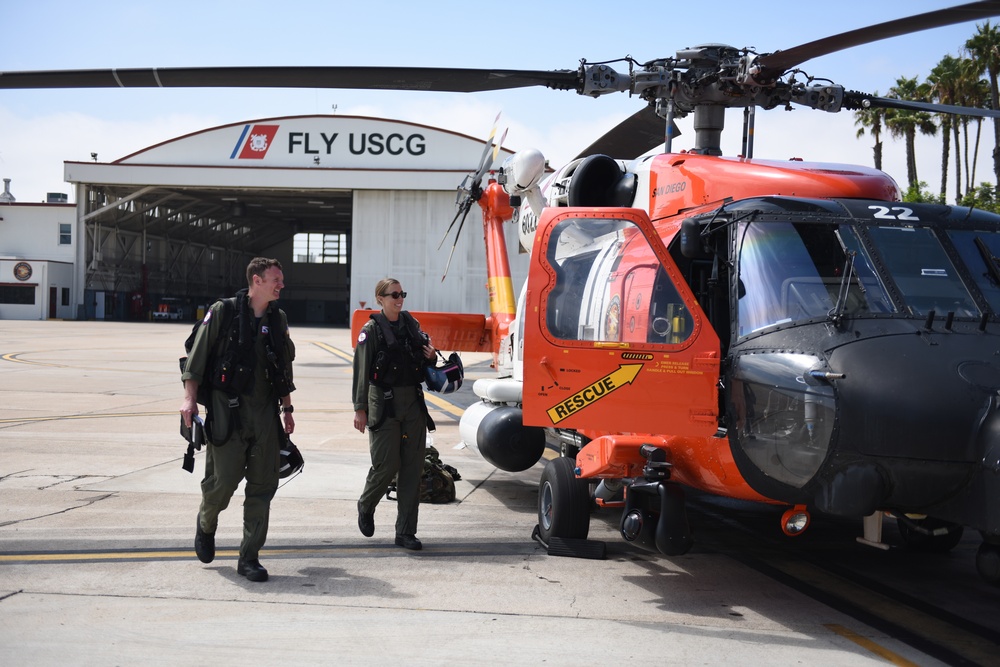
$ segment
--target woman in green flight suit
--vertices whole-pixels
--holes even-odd
[[[417,551],[423,546],[416,536],[420,489],[425,453],[427,426],[427,412],[420,384],[423,378],[423,370],[435,357],[435,350],[413,317],[402,308],[406,295],[397,279],[385,278],[378,282],[375,290],[376,300],[382,310],[364,325],[358,337],[353,366],[354,427],[362,433],[368,428],[372,464],[367,476],[365,487],[358,502],[358,521],[361,532],[368,537],[374,535],[374,511],[393,478],[397,476],[397,511],[395,545]]]

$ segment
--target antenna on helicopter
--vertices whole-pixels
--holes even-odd
[[[486,173],[492,169],[507,134],[507,129],[505,129],[498,142],[494,142],[499,119],[502,112],[498,113],[486,142],[477,169],[465,177],[459,187],[456,202],[458,209],[455,216],[449,225],[438,247],[440,249],[455,223],[459,221],[454,240],[441,281],[445,280],[466,218],[473,204],[479,201],[483,193],[481,182]]]

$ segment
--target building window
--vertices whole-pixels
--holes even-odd
[[[348,251],[347,244],[347,234],[343,233],[333,234],[309,233],[295,234],[293,241],[293,262],[298,263],[324,263],[347,264]]]
[[[0,285],[0,304],[23,305],[35,305],[36,286],[8,285]]]
[[[68,245],[72,244],[72,225],[67,223],[59,223],[59,245]]]
[[[61,304],[63,306],[70,306],[70,289],[64,287],[61,291],[61,297],[62,295]]]

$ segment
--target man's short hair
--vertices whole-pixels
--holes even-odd
[[[275,267],[282,271],[282,267],[279,261],[275,259],[260,257],[256,257],[249,262],[246,272],[247,281],[248,285],[252,285],[252,279],[255,274],[263,279],[265,273],[270,267]]]

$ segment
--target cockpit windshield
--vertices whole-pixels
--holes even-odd
[[[1000,233],[983,231],[952,230],[948,234],[965,264],[970,270],[973,279],[987,301],[991,310],[995,313],[1000,313]]]
[[[818,318],[859,317],[882,315],[925,316],[932,311],[941,316],[979,318],[980,310],[934,228],[917,226],[877,226],[757,220],[742,221],[737,229],[739,316],[739,335],[744,336],[770,326]],[[993,309],[1000,313],[1000,237],[995,233],[951,230],[948,236]],[[900,297],[896,302],[888,296],[890,283]]]
[[[979,310],[953,264],[932,229],[924,227],[869,227],[868,231],[902,295],[909,313],[916,315],[925,315],[931,311],[941,315],[952,313],[959,317],[978,317]]]
[[[739,335],[746,335],[772,325],[835,315],[839,311],[851,317],[867,313],[891,313],[895,308],[852,227],[848,225],[760,221],[740,223],[738,230],[739,276]]]

